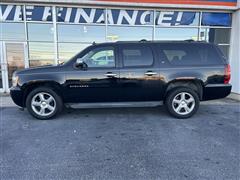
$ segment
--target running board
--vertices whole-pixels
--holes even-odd
[[[129,107],[154,107],[158,106],[163,105],[163,102],[161,101],[142,101],[140,102],[110,102],[90,103],[65,103],[66,107],[69,107],[79,109],[97,108],[112,108]]]

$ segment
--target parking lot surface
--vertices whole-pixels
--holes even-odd
[[[12,102],[9,97],[1,97],[0,122],[1,133],[0,140],[0,179],[92,179],[97,180],[134,179],[151,180],[164,179],[214,179],[218,180],[225,179],[240,179],[240,106],[239,102],[227,99],[202,103],[197,114],[193,118],[181,120],[170,117],[163,107],[149,108],[127,108],[105,109],[66,110],[55,119],[47,121],[37,120],[30,116],[26,110],[20,111]]]

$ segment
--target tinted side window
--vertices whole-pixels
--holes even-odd
[[[153,56],[151,48],[147,46],[135,45],[129,45],[127,46],[122,48],[121,51],[122,56],[123,60],[123,63],[125,67],[145,66],[151,66],[153,63]]]
[[[221,58],[216,50],[212,45],[202,44],[195,44],[191,43],[187,44],[175,44],[171,43],[173,44],[160,45],[158,51],[160,51],[160,57],[164,59],[161,59],[173,65],[179,66],[184,65],[182,66],[189,65],[210,65],[223,64],[222,58]]]
[[[95,68],[108,67],[115,67],[114,49],[111,47],[107,47],[105,48],[97,48],[90,51],[85,55],[82,58],[82,59],[88,66],[89,67]]]

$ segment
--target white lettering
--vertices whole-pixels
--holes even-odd
[[[16,6],[16,8],[14,16],[14,21],[21,21],[22,19],[22,10],[21,6]]]
[[[114,24],[113,16],[112,15],[112,11],[111,10],[107,10],[107,15],[108,23],[110,24]]]
[[[77,9],[77,11],[74,22],[77,23],[79,23],[81,15],[87,23],[93,23],[94,18],[96,10],[97,9],[91,9],[90,16],[83,10],[85,9]]]
[[[146,21],[146,16],[149,15],[150,15],[150,11],[146,11],[141,15],[140,20],[140,24],[142,24],[143,25],[149,23],[147,22]]]
[[[170,22],[172,19],[172,15],[175,13],[173,12],[160,12],[157,24],[159,25],[166,26],[170,26],[171,24],[171,22]],[[167,15],[171,15],[170,17],[166,16]],[[164,21],[169,21],[167,22],[162,22]]]
[[[64,22],[70,22],[71,12],[72,12],[72,8],[67,8],[66,13],[66,14]]]
[[[183,14],[183,12],[178,12],[178,13],[175,25],[180,25]]]
[[[8,5],[4,12],[2,12],[2,8],[0,8],[0,20],[4,21],[5,20],[6,20],[10,13],[13,8],[13,5]]]
[[[105,15],[103,12],[101,15],[96,22],[96,23],[100,23],[104,22],[105,18],[104,14]]]
[[[32,20],[32,15],[34,7],[35,6],[26,6],[26,20]]]
[[[120,10],[120,12],[118,18],[117,24],[120,25],[123,23],[123,19],[127,19],[126,20],[129,24],[130,25],[135,25],[136,20],[138,12],[139,11],[134,10],[131,18],[130,16],[127,12],[126,10]]]
[[[63,8],[61,7],[62,8],[58,8],[57,11],[57,22],[60,18],[61,19],[63,18],[61,17],[63,12]]]
[[[45,7],[44,9],[43,18],[42,16],[42,21],[47,21],[47,19],[49,16],[50,18],[52,14],[51,11],[51,7]]]

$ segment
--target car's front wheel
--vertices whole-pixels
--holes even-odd
[[[26,100],[26,106],[30,114],[34,116],[34,117],[38,119],[45,120],[49,119],[55,116],[59,113],[60,113],[63,107],[63,105],[61,97],[53,90],[49,88],[43,88],[39,87],[41,88],[37,88],[30,92]]]
[[[165,104],[169,113],[175,117],[180,118],[188,118],[195,114],[198,109],[199,105],[199,98],[196,92],[190,88],[180,87],[181,88],[177,88],[169,92],[166,98]]]

